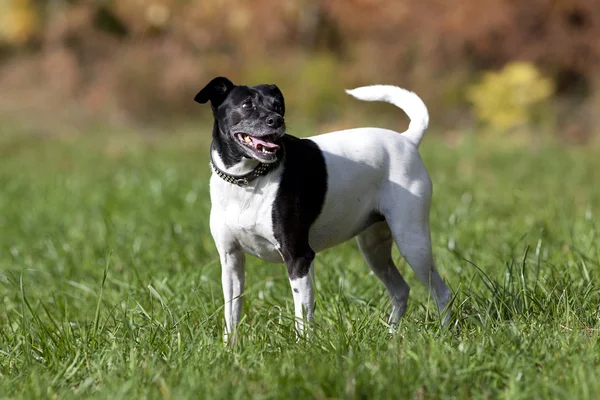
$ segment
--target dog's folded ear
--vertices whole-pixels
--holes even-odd
[[[223,102],[227,95],[229,91],[236,86],[228,79],[224,77],[217,77],[212,80],[195,96],[194,100],[200,104],[204,104],[211,100],[212,107],[216,109]]]
[[[285,112],[285,102],[283,94],[279,88],[274,84],[262,84],[254,87],[260,91],[264,94],[268,95],[275,99],[279,100],[280,110],[280,115],[284,116]]]
[[[274,97],[279,99],[281,107],[281,113],[282,117],[285,113],[285,102],[283,94],[279,88],[276,85],[272,84],[268,86],[270,86],[272,94],[274,95]]]

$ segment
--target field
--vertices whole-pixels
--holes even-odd
[[[311,342],[296,343],[293,327],[293,304],[285,267],[248,258],[242,341],[236,348],[224,348],[220,268],[208,227],[208,132],[141,138],[130,133],[56,138],[2,134],[0,143],[0,398],[109,398],[114,399],[249,398],[360,398],[429,399],[437,398],[600,399],[600,284],[600,183],[598,150],[545,145],[534,151],[482,143],[470,139],[453,148],[428,135],[420,149],[435,186],[431,216],[434,250],[440,272],[455,292],[453,326],[441,328],[431,299],[396,251],[395,260],[412,289],[409,308],[396,334],[388,335],[385,323],[390,304],[382,284],[370,273],[353,241],[319,255],[316,262],[317,300],[315,336]]]

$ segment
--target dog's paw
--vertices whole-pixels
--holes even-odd
[[[398,327],[396,323],[393,323],[389,325],[388,330],[388,334],[392,335],[396,333],[398,331]]]
[[[229,333],[225,332],[223,335],[223,342],[224,346],[229,348],[233,348],[237,343],[238,342],[236,332],[235,334],[235,330],[233,333]]]

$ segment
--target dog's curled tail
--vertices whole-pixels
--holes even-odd
[[[400,108],[407,114],[410,119],[409,128],[402,134],[405,136],[418,147],[428,126],[429,118],[427,107],[418,95],[413,92],[407,90],[396,86],[388,85],[372,85],[345,91],[356,98],[365,101],[382,101],[390,103]]]

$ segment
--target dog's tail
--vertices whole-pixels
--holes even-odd
[[[429,118],[427,107],[418,95],[405,89],[396,86],[388,85],[374,85],[370,86],[361,87],[350,90],[346,90],[347,93],[358,99],[365,101],[381,101],[388,102],[400,108],[407,114],[410,119],[409,128],[402,134],[405,136],[418,147],[428,126]]]

